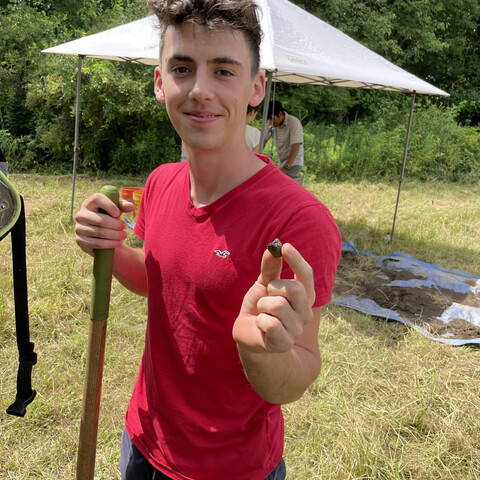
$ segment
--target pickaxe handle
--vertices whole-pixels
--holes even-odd
[[[114,253],[114,249],[95,249],[94,254],[93,281],[92,289],[91,316],[87,353],[86,370],[84,384],[83,401],[77,462],[77,480],[93,480],[94,475],[99,414],[104,358],[106,331],[109,308]],[[105,185],[100,192],[104,194],[118,206],[119,194],[116,187]]]

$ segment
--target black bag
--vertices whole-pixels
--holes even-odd
[[[13,278],[14,288],[15,312],[17,343],[19,354],[19,364],[17,376],[17,392],[15,402],[7,408],[7,413],[13,415],[21,417],[25,415],[27,406],[32,402],[36,395],[36,391],[32,389],[31,383],[32,367],[37,363],[37,356],[34,350],[34,343],[30,342],[27,287],[26,262],[26,236],[24,203],[22,198],[4,174],[0,170],[0,242],[10,233],[12,245]]]

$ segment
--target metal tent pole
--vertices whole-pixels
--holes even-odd
[[[84,55],[78,55],[77,72],[77,84],[76,99],[75,122],[74,147],[73,177],[72,181],[71,204],[70,219],[70,223],[73,223],[74,195],[75,191],[76,173],[77,163],[79,148],[78,144],[79,142],[79,134],[80,112],[80,98],[81,80],[81,76],[82,62],[85,57]]]
[[[261,154],[263,150],[265,134],[265,128],[267,123],[268,117],[267,119],[268,113],[268,104],[270,97],[271,88],[273,76],[273,71],[268,71],[266,75],[267,80],[264,100],[264,104],[262,118],[261,132],[260,136],[259,145],[259,153]]]
[[[412,96],[409,117],[408,121],[406,138],[405,142],[402,165],[401,174],[399,181],[399,185],[394,215],[392,228],[390,236],[390,243],[393,243],[395,226],[396,219],[397,215],[400,196],[404,175],[407,156],[409,139],[411,127],[414,106],[416,94],[414,90],[411,95]]]

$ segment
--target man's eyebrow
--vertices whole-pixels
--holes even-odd
[[[227,56],[223,56],[219,57],[215,57],[207,62],[214,65],[219,64],[227,64],[239,66],[242,66],[242,63],[235,59],[231,57]],[[173,54],[171,57],[167,58],[167,62],[176,62],[195,63],[195,60],[191,57],[187,55],[177,54]]]
[[[191,57],[187,55],[175,54],[173,55],[166,60],[169,61],[175,61],[190,62],[188,63],[195,61]]]
[[[216,57],[209,61],[208,63],[215,64],[230,64],[239,66],[243,65],[239,61],[231,57],[226,56],[224,57]]]

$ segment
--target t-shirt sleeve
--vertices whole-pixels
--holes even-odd
[[[147,180],[142,197],[134,228],[134,232],[141,240],[145,240],[145,213],[147,209],[146,205],[148,202],[151,180],[151,176]]]
[[[253,147],[255,147],[259,145],[261,133],[259,129],[255,128],[254,128],[252,132],[252,139]]]
[[[290,144],[292,145],[298,143],[303,144],[304,140],[303,135],[303,128],[301,124],[300,120],[295,117],[290,117],[289,121],[291,122],[290,140]]]
[[[260,132],[261,131],[256,128],[249,125],[246,125],[245,136],[247,145],[248,145],[250,149],[252,149],[257,146],[259,145],[260,137]]]
[[[341,253],[341,236],[337,226],[330,212],[322,203],[299,209],[286,225],[284,230],[281,234],[280,239],[283,243],[289,242],[293,245],[312,268],[314,277],[316,298],[313,307],[325,306],[331,299],[335,274]],[[284,278],[293,277],[293,273],[285,262],[283,276]]]

